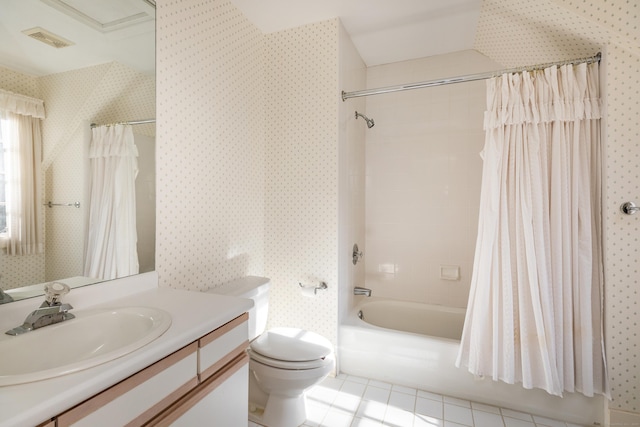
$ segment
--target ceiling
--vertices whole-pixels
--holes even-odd
[[[230,0],[246,17],[264,33],[269,33],[338,17],[347,31],[367,66],[371,66],[446,53],[473,48],[474,39],[482,0]]]
[[[0,0],[0,66],[36,76],[41,76],[104,63],[115,60],[145,73],[153,74],[155,66],[154,44],[155,40],[155,0]],[[262,33],[270,33],[339,17],[367,66],[371,66],[463,50],[472,49],[482,0],[234,0],[230,0]],[[70,47],[57,49],[27,36],[22,31],[39,26],[73,43]]]

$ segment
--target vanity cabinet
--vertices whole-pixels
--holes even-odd
[[[246,313],[115,385],[58,416],[57,427],[109,426],[164,426],[168,425],[185,426],[201,425],[226,427],[246,425],[248,417],[247,411],[248,379],[248,357],[245,350],[248,345],[248,314]]]

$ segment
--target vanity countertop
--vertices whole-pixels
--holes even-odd
[[[0,426],[34,426],[53,417],[148,366],[249,310],[254,305],[251,300],[197,292],[177,290],[152,286],[133,287],[123,292],[114,291],[113,282],[108,282],[100,289],[100,285],[93,285],[83,292],[79,289],[74,291],[74,298],[68,298],[76,309],[139,306],[155,307],[166,311],[172,315],[172,324],[164,334],[145,346],[122,357],[88,369],[50,379],[22,384],[0,387]],[[5,328],[9,325],[14,326],[16,309],[13,304],[29,309],[24,310],[23,317],[40,304],[39,298],[0,306],[0,328]],[[112,295],[111,299],[100,298],[102,291]],[[47,357],[46,346],[42,347],[42,357]],[[124,281],[130,283],[133,278]]]

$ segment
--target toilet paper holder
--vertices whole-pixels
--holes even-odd
[[[329,287],[328,286],[326,282],[322,281],[319,285],[303,285],[303,284],[299,282],[299,286],[300,288],[313,289],[313,293],[316,294],[318,290],[325,290]]]

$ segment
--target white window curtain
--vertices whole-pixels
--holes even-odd
[[[6,207],[7,229],[1,240],[7,254],[12,255],[30,255],[44,252],[44,238],[42,214],[42,177],[41,173],[42,143],[41,120],[45,118],[44,101],[0,90],[0,112],[2,143],[5,151]]]
[[[135,198],[135,181],[138,171],[138,150],[134,143],[134,138],[131,125],[119,125],[93,127],[89,152],[90,164],[90,197],[89,226],[85,259],[84,275],[105,280],[137,274],[139,269],[137,250],[136,211]]]
[[[602,289],[603,283],[602,246],[600,110],[598,64],[554,67],[539,71],[505,75],[489,80],[487,86],[486,132],[478,234],[469,301],[457,364],[466,367],[474,375],[508,383],[521,383],[524,388],[540,388],[553,395],[561,395],[565,392],[579,392],[587,396],[598,394],[609,395],[604,352],[602,322]]]

